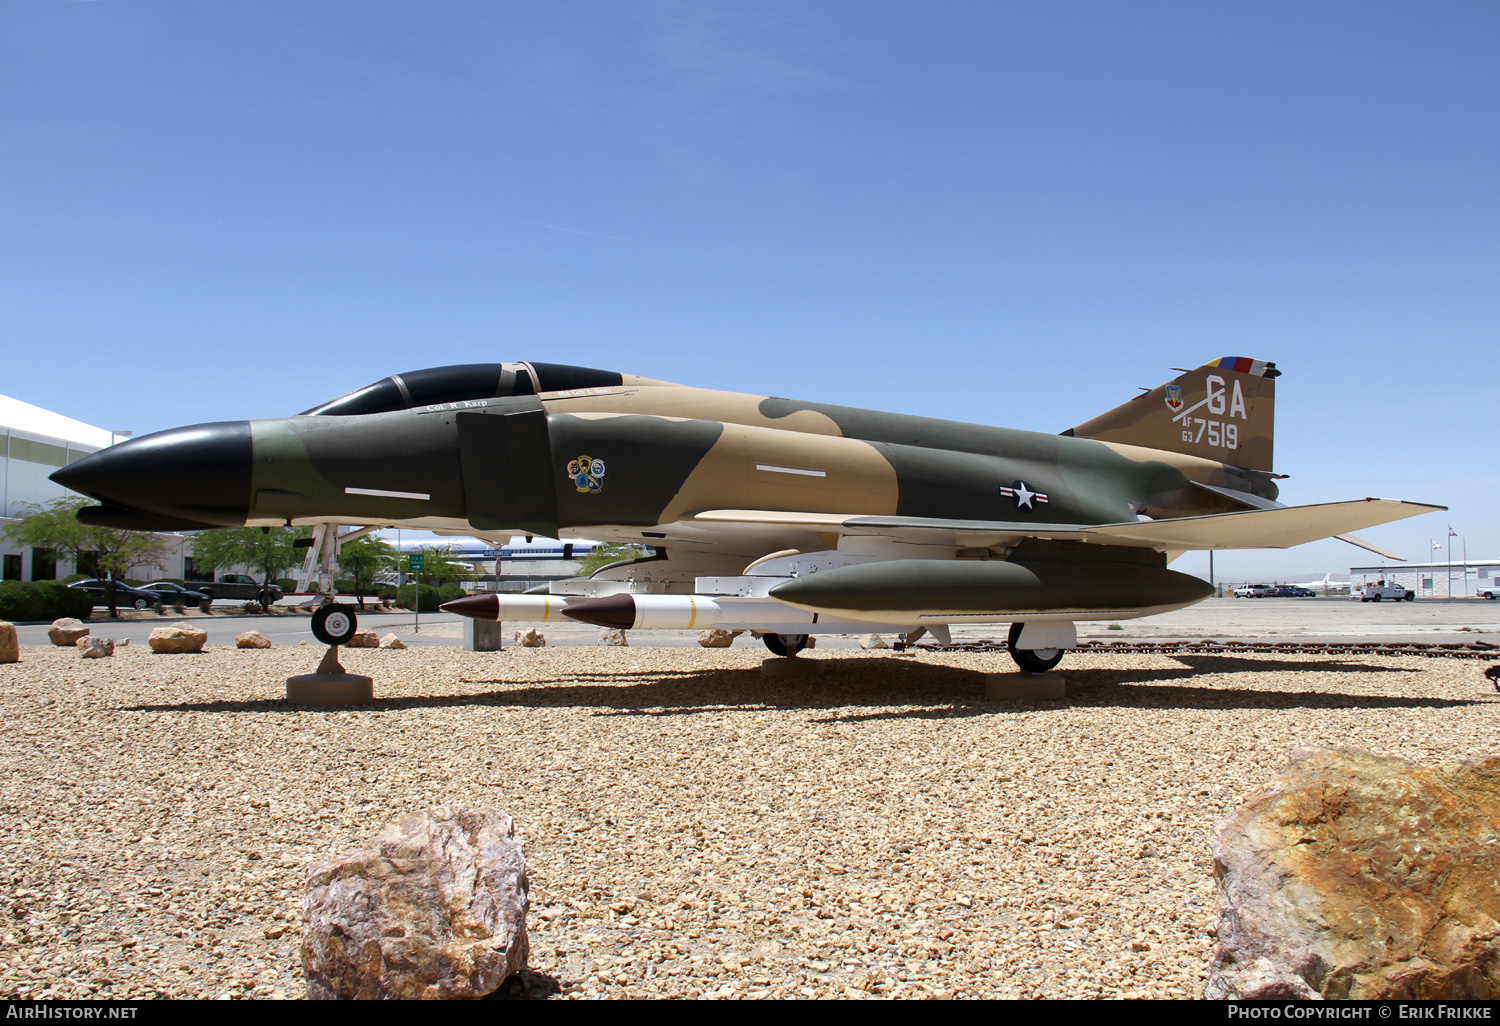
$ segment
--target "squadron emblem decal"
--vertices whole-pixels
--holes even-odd
[[[1023,508],[1036,510],[1036,503],[1047,503],[1049,499],[1048,495],[1031,490],[1023,481],[1017,480],[1009,487],[1001,487],[999,490],[1002,495],[1014,498],[1018,509]]]
[[[602,481],[606,471],[605,462],[601,459],[582,456],[567,463],[567,476],[572,479],[578,492],[598,494],[602,489]]]
[[[1170,384],[1165,387],[1165,404],[1174,412],[1178,411],[1183,406],[1182,392],[1181,385]]]

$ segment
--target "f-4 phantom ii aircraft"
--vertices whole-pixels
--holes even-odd
[[[204,424],[161,432],[103,449],[55,473],[52,480],[101,502],[78,513],[88,523],[145,531],[243,525],[318,525],[307,569],[329,603],[338,544],[377,527],[406,527],[501,541],[516,533],[649,544],[654,555],[609,566],[589,579],[554,584],[549,594],[469,596],[444,607],[473,617],[524,621],[573,620],[615,628],[746,628],[761,634],[772,652],[793,656],[813,634],[894,631],[945,638],[951,624],[1009,623],[1009,651],[1026,671],[1050,670],[1076,642],[1075,621],[1135,618],[1187,606],[1211,595],[1209,583],[1166,567],[1186,550],[1287,547],[1445,508],[1378,498],[1288,508],[1279,504],[1272,462],[1275,364],[1227,357],[1207,364],[1058,435],[690,387],[614,372],[542,363],[465,364],[393,375],[294,417]],[[356,617],[348,606],[325,604],[314,617],[314,634],[331,645],[352,637]]]

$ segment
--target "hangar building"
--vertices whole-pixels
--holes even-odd
[[[1418,598],[1475,597],[1477,587],[1500,583],[1500,559],[1472,559],[1465,561],[1446,561],[1403,564],[1399,566],[1369,567],[1351,567],[1352,588],[1357,590],[1364,585],[1383,580],[1413,591]]]
[[[70,562],[52,560],[46,553],[19,545],[7,531],[32,511],[27,507],[44,505],[59,497],[74,494],[47,478],[58,468],[123,439],[129,434],[99,428],[0,394],[0,580],[50,580],[75,571]],[[161,534],[167,565],[165,574],[154,566],[142,570],[151,576],[181,576],[187,538],[173,534]]]

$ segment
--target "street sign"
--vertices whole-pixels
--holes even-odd
[[[425,555],[421,553],[409,554],[409,570],[414,573],[423,571]]]

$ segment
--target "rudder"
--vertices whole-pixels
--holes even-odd
[[[1275,378],[1281,374],[1272,363],[1240,357],[1227,357],[1206,364],[1067,431],[1064,435],[1184,453],[1263,473],[1272,473]]]

